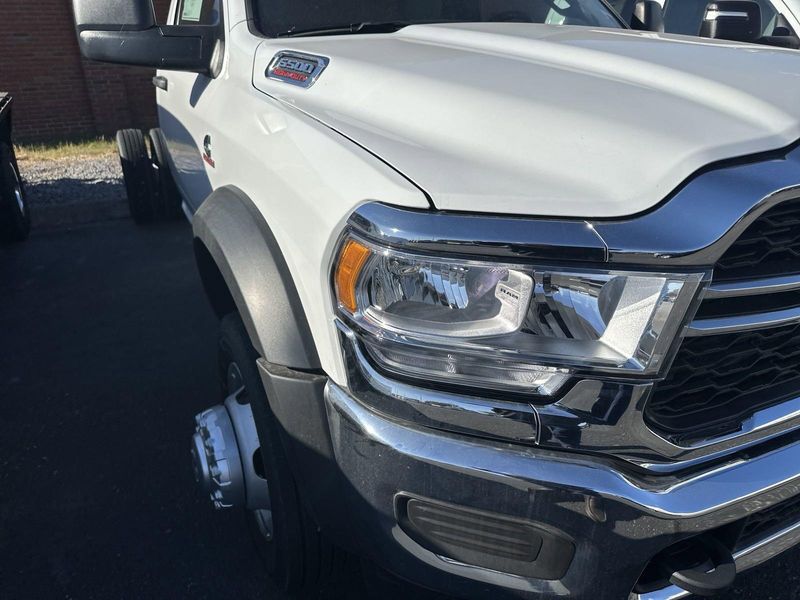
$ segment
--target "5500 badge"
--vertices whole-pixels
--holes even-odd
[[[281,51],[276,54],[266,71],[266,76],[270,79],[274,79],[305,88],[310,87],[319,77],[329,63],[329,59],[324,57],[287,51]]]

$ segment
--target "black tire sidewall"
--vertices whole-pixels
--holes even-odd
[[[155,203],[153,188],[152,166],[144,137],[141,131],[132,129],[118,131],[116,138],[129,206],[130,214],[138,224],[142,224],[154,221],[156,216]]]
[[[154,186],[158,192],[158,208],[160,215],[167,219],[177,218],[181,213],[181,199],[167,159],[165,143],[160,129],[151,129],[148,134],[152,163],[158,167],[158,176]]]
[[[13,147],[5,143],[0,143],[0,237],[8,241],[21,241],[27,238],[30,230],[30,213],[25,192],[24,184],[16,162]],[[20,210],[15,195],[15,190],[17,183],[21,192],[24,210]]]
[[[257,355],[250,342],[240,317],[234,313],[223,318],[221,323],[218,349],[220,374],[223,391],[229,363],[234,361],[239,369],[245,389],[243,397],[250,404],[259,434],[264,471],[270,488],[270,497],[273,515],[273,538],[269,542],[261,535],[254,514],[248,510],[248,519],[253,540],[269,574],[284,591],[296,591],[302,587],[305,566],[301,512],[293,478],[280,437],[280,428],[268,405],[267,396],[256,365]]]

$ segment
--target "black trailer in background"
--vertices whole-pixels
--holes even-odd
[[[12,111],[13,99],[8,93],[0,92],[0,240],[14,242],[26,239],[30,229],[30,216],[25,196],[24,187],[15,155],[12,139]]]

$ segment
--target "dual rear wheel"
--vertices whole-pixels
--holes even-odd
[[[181,199],[167,160],[167,152],[163,134],[160,129],[151,129],[146,135],[139,129],[125,129],[117,132],[116,138],[124,179],[130,214],[138,224],[146,224],[161,220],[173,220],[181,214]]]

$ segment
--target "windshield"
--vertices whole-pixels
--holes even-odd
[[[364,33],[395,30],[405,25],[438,22],[521,22],[620,28],[620,22],[601,0],[311,0],[306,2],[294,0],[253,0],[257,23],[262,33],[270,37],[314,32],[326,29],[338,29],[334,33],[349,33],[348,28],[356,29],[358,24],[394,24],[394,27],[375,28],[365,27],[353,33]]]

